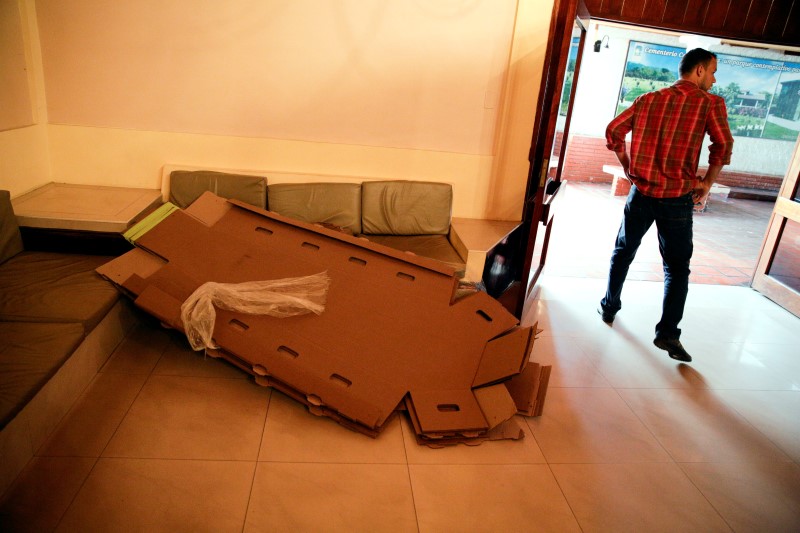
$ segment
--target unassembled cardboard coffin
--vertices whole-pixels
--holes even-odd
[[[531,413],[534,403],[543,401],[546,385],[535,363],[528,363],[534,340],[534,328],[524,327],[494,299],[480,291],[455,299],[457,281],[453,269],[439,262],[393,249],[207,193],[184,211],[175,211],[135,242],[138,247],[97,270],[136,300],[136,304],[168,326],[184,331],[180,316],[181,304],[204,282],[236,283],[306,276],[326,271],[330,278],[325,312],[282,318],[217,310],[213,341],[220,347],[212,352],[255,376],[258,383],[271,386],[308,405],[311,412],[331,417],[346,426],[375,437],[399,407],[407,410],[419,440],[446,443],[475,439],[521,437],[521,430],[505,423],[517,412]],[[516,376],[516,384],[509,389],[505,382]]]

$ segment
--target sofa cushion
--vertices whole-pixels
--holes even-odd
[[[13,419],[59,369],[85,337],[80,323],[52,323],[0,322],[0,430]]]
[[[362,232],[366,234],[413,235],[448,234],[450,225],[452,200],[452,187],[448,184],[428,182],[402,181],[380,181],[378,182],[363,182],[362,187]]]
[[[267,178],[259,176],[234,174],[212,171],[187,171],[177,170],[170,173],[169,184],[170,194],[169,201],[181,208],[185,208],[195,201],[202,193],[209,191],[221,197],[228,199],[236,199],[261,208],[267,208]]]
[[[0,190],[0,264],[17,254],[23,250],[23,245],[19,230],[18,224],[11,204],[9,191]]]
[[[415,235],[411,236],[389,235],[367,235],[368,240],[401,251],[411,252],[417,255],[442,261],[455,269],[457,277],[463,277],[465,273],[465,262],[451,245],[446,235]]]
[[[361,233],[361,184],[353,183],[304,183],[302,184],[275,184],[269,186],[269,209],[277,213],[310,223],[324,223],[345,229],[353,234]]]
[[[119,294],[115,287],[96,273],[95,269],[113,258],[102,256],[77,255],[43,252],[24,251],[0,265],[0,320],[7,321],[42,322],[80,322],[87,332],[94,328],[119,299]]]

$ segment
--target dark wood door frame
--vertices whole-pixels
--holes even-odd
[[[521,243],[525,250],[515,289],[516,293],[515,315],[521,317],[526,302],[530,295],[529,279],[533,276],[533,286],[541,270],[541,265],[533,265],[533,259],[539,225],[545,217],[545,187],[554,140],[560,100],[572,37],[572,29],[576,17],[588,18],[588,14],[581,0],[555,0],[551,16],[550,30],[542,73],[542,79],[537,102],[530,149],[528,158],[530,163],[523,210]],[[576,86],[573,81],[573,95]]]
[[[601,20],[703,35],[714,37],[795,47],[800,46],[800,0],[639,0],[635,1],[611,0],[584,0],[593,20]]]

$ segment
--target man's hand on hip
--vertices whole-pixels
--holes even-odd
[[[698,180],[692,193],[692,199],[695,204],[699,204],[704,202],[710,191],[713,182],[698,176]]]

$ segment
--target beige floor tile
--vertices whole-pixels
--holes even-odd
[[[408,419],[403,419],[402,427],[408,461],[408,464],[506,464],[537,464],[546,462],[543,455],[523,416],[517,416],[517,422],[525,434],[524,438],[519,440],[509,440],[487,441],[476,446],[472,445],[461,444],[439,448],[434,448],[418,444],[412,425]]]
[[[306,406],[274,390],[270,400],[259,457],[259,461],[338,463],[405,463],[405,454],[399,419],[392,420],[379,436],[375,439],[344,427],[329,418],[316,416],[308,412]]]
[[[251,382],[238,379],[201,378],[166,376],[150,376],[103,454],[107,457],[133,457],[203,459],[256,460],[261,439],[270,391]]]
[[[764,342],[769,343],[782,343],[792,345],[796,345],[797,341],[797,327],[798,317],[781,307],[776,305],[765,297],[755,291],[752,291],[761,299],[763,312],[759,313],[760,319],[776,326],[780,328],[780,331],[773,331],[771,336]],[[747,339],[751,342],[756,342],[756,339]]]
[[[589,388],[550,388],[548,392],[543,415],[539,417],[526,419],[541,450],[549,463],[657,462],[671,459],[654,437],[613,389]]]
[[[744,343],[743,350],[746,354],[752,357],[772,370],[780,374],[791,383],[785,390],[800,391],[800,357],[797,357],[797,339],[795,338],[792,342],[776,343],[752,343],[748,342]]]
[[[238,532],[242,530],[256,462],[119,459],[100,459],[59,525],[58,531],[133,531],[162,532],[191,531]]]
[[[722,401],[715,391],[696,389],[691,390],[667,389],[628,389],[618,391],[622,397],[675,460],[681,462],[720,462],[791,461],[788,457],[734,409]]]
[[[700,309],[703,316],[719,316],[723,321],[721,325],[727,324],[731,314],[746,316],[753,312],[760,314],[774,310],[779,310],[785,314],[789,314],[758,292],[748,287],[735,287],[701,284],[691,284],[690,289],[690,299],[691,309]]]
[[[780,448],[796,462],[800,463],[800,407],[800,390],[793,391],[718,391],[719,396],[728,404],[732,406],[756,428]]]
[[[740,343],[750,338],[749,323],[753,315],[740,309],[741,303],[729,303],[729,308],[719,307],[709,308],[696,293],[699,286],[690,286],[690,293],[684,313],[681,338],[689,344],[694,344],[694,341],[712,338],[722,342]],[[715,332],[714,336],[709,336],[708,332]]]
[[[692,481],[734,530],[738,533],[753,532],[800,532],[800,466],[793,464],[765,463],[684,463],[680,465]]]
[[[682,343],[695,358],[690,367],[705,384],[707,388],[714,389],[762,390],[796,390],[800,388],[800,373],[787,371],[765,360],[755,345],[728,342],[726,338],[711,337],[707,338],[691,340]],[[774,347],[781,348],[780,344]]]
[[[736,310],[735,315],[727,320],[722,317],[716,317],[712,315],[713,324],[707,325],[699,324],[706,327],[687,328],[682,335],[704,336],[710,331],[719,332],[727,340],[735,342],[768,343],[795,343],[797,338],[796,327],[796,318],[783,309],[769,309],[759,312],[755,312],[751,309],[742,309],[744,305],[741,301],[731,304]],[[707,312],[707,309],[699,309],[692,306],[687,301],[687,309],[684,324],[689,324],[697,313]]]
[[[117,348],[99,372],[142,374],[148,374],[152,371],[169,341],[169,335],[168,331],[153,324],[151,320],[150,320],[134,329]]]
[[[610,387],[609,383],[583,351],[575,339],[568,336],[540,336],[534,343],[531,360],[542,365],[551,365],[552,367],[549,383],[550,387]]]
[[[555,300],[541,300],[534,304],[538,306],[539,310],[538,326],[542,331],[540,336],[564,335],[571,336],[588,336],[594,338],[601,339],[611,336],[612,329],[605,325],[596,312],[597,303],[602,297],[602,292],[595,298],[595,302],[576,303],[571,301]]]
[[[584,532],[622,532],[729,531],[726,523],[674,463],[650,463],[646,464],[563,464],[551,465],[555,477]]]
[[[326,531],[334,532],[369,531],[416,532],[417,527],[407,465],[312,464],[308,463],[260,463],[258,465],[248,508],[245,532],[269,531],[273,532]]]
[[[59,426],[38,451],[37,456],[68,456],[99,457],[141,389],[146,379],[146,375],[136,374],[126,374],[105,373],[98,374],[81,397],[63,419]]]
[[[633,331],[621,324],[614,324],[612,337],[601,339],[585,336],[575,338],[576,342],[599,371],[614,388],[703,388],[708,385],[694,372],[686,372],[684,366],[669,358],[665,352],[655,347],[649,334],[644,334],[640,331]]]
[[[33,532],[52,531],[57,525],[59,521],[90,472],[97,459],[91,458],[67,457],[39,457],[33,459],[19,477],[5,499],[0,504],[0,531],[15,532]]]
[[[26,407],[0,431],[0,496],[8,489],[33,456],[34,450],[31,443],[29,427],[30,419],[29,413]]]
[[[581,531],[549,468],[545,465],[409,465],[420,533],[451,531],[488,532],[528,532],[549,531],[558,532]]]
[[[164,375],[250,379],[250,375],[219,358],[215,358],[205,355],[203,351],[197,352],[193,351],[184,335],[171,334],[169,341],[157,364],[153,370],[153,374]]]
[[[632,524],[645,531],[712,531],[729,527],[737,531],[797,531],[798,479],[800,447],[800,363],[796,356],[798,321],[751,289],[692,285],[684,330],[685,345],[697,358],[692,365],[677,364],[652,345],[652,317],[657,315],[662,283],[628,282],[623,297],[625,308],[612,328],[601,323],[595,311],[606,280],[545,277],[540,307],[546,312],[535,351],[555,364],[543,417],[524,419],[526,439],[436,450],[417,445],[405,417],[394,420],[376,441],[307,413],[304,407],[274,392],[255,386],[246,374],[184,350],[182,337],[149,320],[126,341],[40,453],[94,454],[112,427],[118,428],[93,471],[94,457],[38,457],[33,460],[0,509],[0,530],[13,529],[24,519],[32,531],[50,530],[59,520],[66,531],[119,530],[243,530],[263,530],[516,531],[624,530]],[[147,380],[117,427],[110,423],[126,403],[133,384]],[[10,436],[0,435],[0,472],[4,472]]]

